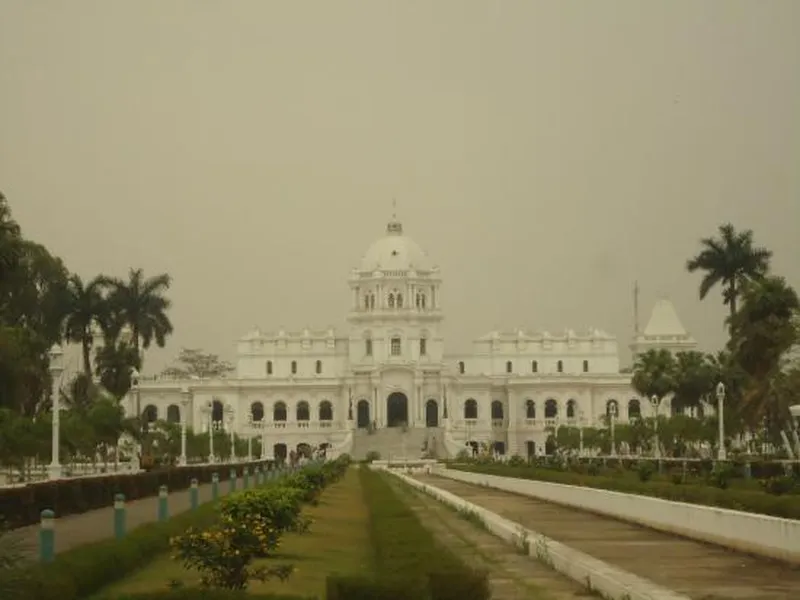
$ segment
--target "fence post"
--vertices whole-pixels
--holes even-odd
[[[190,484],[190,502],[191,510],[196,510],[199,505],[199,496],[198,481],[196,478],[192,478]]]
[[[229,485],[229,493],[232,493],[236,491],[237,477],[237,472],[235,468],[230,468]]]
[[[40,561],[44,563],[48,563],[53,561],[55,556],[55,514],[51,509],[46,509],[41,512],[39,537],[40,545]]]
[[[121,493],[117,493],[114,497],[114,534],[116,539],[123,539],[126,533],[126,517],[125,496]]]
[[[216,501],[219,497],[219,475],[215,471],[212,475],[211,491],[212,493],[212,501]]]
[[[158,521],[166,521],[168,518],[168,489],[166,485],[162,485],[159,489],[158,500]]]

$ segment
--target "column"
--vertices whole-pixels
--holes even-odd
[[[519,454],[518,441],[518,415],[520,398],[513,390],[508,390],[508,446],[507,451],[509,455],[513,456]]]

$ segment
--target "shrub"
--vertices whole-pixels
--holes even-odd
[[[778,496],[790,493],[795,486],[795,482],[793,478],[785,475],[774,476],[764,480],[761,483],[767,493]]]
[[[656,469],[654,465],[649,461],[642,461],[638,463],[637,470],[638,477],[640,481],[645,482],[649,481],[655,473]]]
[[[112,600],[318,600],[315,598],[303,598],[298,596],[267,594],[251,594],[240,591],[208,589],[183,588],[172,590],[166,590],[154,592],[115,595]]]

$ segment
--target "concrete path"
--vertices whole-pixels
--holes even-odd
[[[692,540],[655,531],[644,527],[506,492],[433,476],[419,476],[420,480],[448,491],[559,542],[687,596],[705,600],[787,600],[800,598],[800,570],[789,565],[749,556]]]
[[[75,547],[104,540],[113,537],[113,505],[109,507],[55,519],[55,540],[56,554]],[[158,496],[153,496],[126,503],[127,520],[126,524],[128,532],[146,523],[158,520]],[[8,538],[21,545],[25,556],[35,560],[39,557],[39,524],[15,529],[8,534]],[[169,493],[169,515],[174,516],[190,509],[190,489]],[[199,485],[199,500],[200,504],[210,501],[212,484]],[[229,481],[221,481],[219,485],[220,498],[229,492]],[[240,477],[237,481],[237,491],[242,489],[243,481]],[[253,477],[249,479],[252,486]]]
[[[397,478],[392,477],[390,482],[399,495],[415,513],[425,528],[431,531],[439,543],[450,550],[473,568],[488,570],[493,600],[568,600],[593,596],[587,589],[544,565],[521,554],[515,548],[431,497],[402,484]]]

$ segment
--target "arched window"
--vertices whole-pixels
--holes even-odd
[[[494,420],[502,420],[504,417],[504,411],[502,401],[494,400],[491,404],[491,418]]]
[[[507,361],[506,364],[506,373],[512,373],[513,371],[513,365],[512,361]]]
[[[396,299],[397,308],[403,308],[403,297],[402,293],[398,293]]]
[[[172,404],[167,407],[167,422],[172,423],[180,423],[181,420],[180,409],[179,405]]]
[[[401,356],[402,346],[401,338],[397,337],[393,337],[390,341],[390,351],[392,356]]]
[[[366,339],[365,342],[365,355],[368,356],[372,356],[373,354],[373,343],[371,339]]]
[[[632,420],[641,418],[641,405],[638,399],[634,398],[629,400],[628,405],[628,419]]]
[[[143,421],[147,424],[156,422],[158,419],[158,410],[156,406],[151,404],[146,406],[144,410],[142,415]]]
[[[613,399],[609,399],[606,404],[606,415],[609,419],[611,417],[613,412],[614,417],[617,418],[619,417],[619,407],[617,401]]]
[[[222,402],[216,398],[212,402],[212,422],[222,422],[224,415],[224,408]]]
[[[375,296],[376,295],[372,294],[370,296],[370,310],[374,310],[375,306]]]
[[[287,408],[285,402],[279,401],[274,404],[273,411],[273,421],[278,422],[285,422],[287,419]]]
[[[551,398],[546,400],[544,410],[544,419],[553,419],[558,417],[558,404],[556,400]]]
[[[557,363],[557,372],[559,373],[563,373],[563,361],[561,360],[560,359]]]
[[[310,421],[310,411],[308,403],[305,401],[300,401],[296,407],[296,421]]]
[[[292,374],[296,374],[297,372],[297,361],[291,361],[291,372]]]
[[[394,308],[395,304],[395,297],[393,293],[389,293],[388,298],[388,307],[390,308]]]
[[[253,422],[259,422],[263,420],[264,416],[264,407],[262,402],[256,401],[251,404],[250,410]]]
[[[478,419],[478,408],[476,400],[469,398],[464,404],[464,419]]]
[[[588,373],[589,371],[589,361],[587,360],[583,360],[583,371],[584,373]]]
[[[535,403],[531,398],[525,401],[526,419],[536,419],[536,407]]]
[[[459,373],[462,374],[466,373],[465,372],[465,364],[463,361],[459,361],[458,364]]]
[[[315,370],[317,374],[321,374],[322,372],[322,363],[321,359],[316,361]]]
[[[573,399],[569,399],[566,405],[566,415],[567,419],[575,419],[577,416],[577,402]]]
[[[538,361],[534,360],[532,361],[531,362],[531,370],[533,373],[537,373],[538,371]]]
[[[319,421],[333,421],[333,407],[331,403],[327,400],[323,400],[319,406]]]
[[[271,360],[267,360],[266,363],[266,374],[268,375],[272,375],[273,373],[273,364]]]

